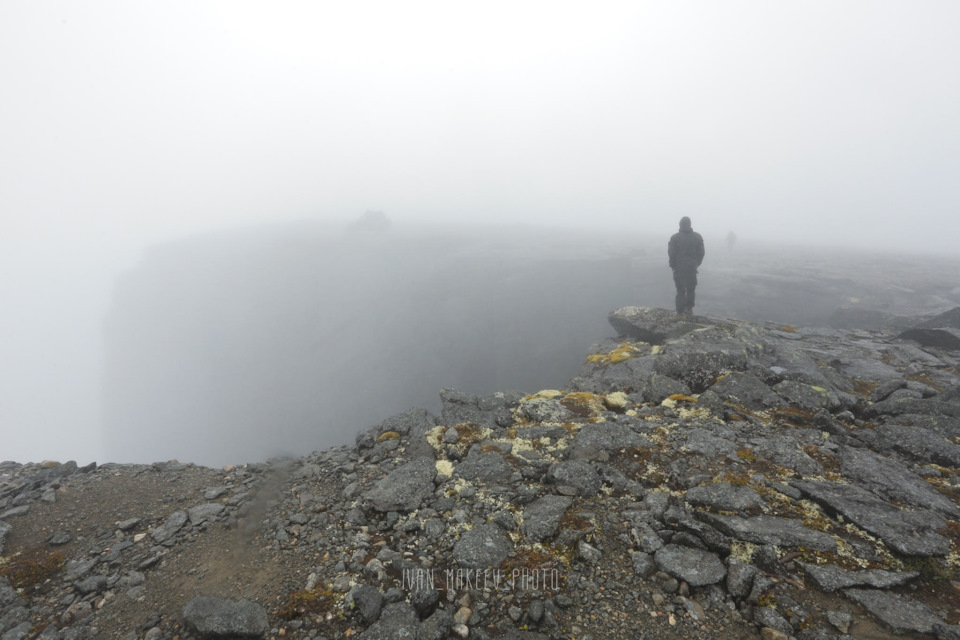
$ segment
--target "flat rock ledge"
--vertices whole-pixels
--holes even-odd
[[[241,638],[262,638],[268,629],[267,613],[260,605],[245,599],[235,601],[211,596],[195,596],[183,609],[183,620],[202,638],[218,639]]]

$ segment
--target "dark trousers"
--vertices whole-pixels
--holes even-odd
[[[677,313],[692,313],[695,301],[695,289],[697,285],[697,271],[688,271],[674,270],[673,274],[677,292],[676,297],[676,309]]]

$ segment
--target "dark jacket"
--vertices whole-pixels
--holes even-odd
[[[672,236],[668,245],[669,266],[673,269],[685,272],[696,272],[704,257],[704,245],[702,236],[690,228],[683,228]]]

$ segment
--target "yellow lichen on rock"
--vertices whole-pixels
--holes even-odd
[[[615,349],[605,354],[592,354],[587,356],[587,364],[594,364],[602,366],[619,363],[639,355],[641,352],[639,345],[646,346],[646,343],[632,344],[627,342],[623,342]]]
[[[382,434],[377,438],[377,442],[383,442],[387,440],[396,440],[400,438],[400,433],[393,431],[387,431]]]
[[[730,547],[730,557],[735,559],[745,564],[750,564],[754,552],[758,547],[753,543],[737,540],[732,540]]]
[[[607,406],[613,410],[621,410],[625,409],[628,401],[627,396],[623,391],[619,391],[607,395],[604,399]]]
[[[435,464],[436,469],[438,476],[443,476],[452,477],[453,469],[453,464],[448,460],[437,460]]]
[[[564,391],[548,389],[549,390],[541,390],[534,394],[526,396],[522,399],[522,402],[538,399],[554,399],[560,396],[564,395]]]

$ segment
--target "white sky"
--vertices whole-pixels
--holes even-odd
[[[647,228],[689,213],[701,231],[736,229],[744,238],[755,225],[803,239],[851,233],[858,242],[939,244],[958,230],[960,155],[960,4],[952,1],[774,2],[410,2],[137,2],[5,0],[0,6],[0,233],[39,240],[50,234],[175,234],[240,222],[310,216],[352,217],[369,208],[383,209],[395,220],[420,218],[632,225]]]
[[[367,209],[382,209],[393,219],[579,225],[668,237],[684,214],[709,238],[734,229],[742,239],[768,239],[954,252],[960,229],[960,3],[953,1],[808,1],[512,2],[211,1],[1,0],[0,5],[0,351],[0,428],[31,431],[62,420],[53,398],[74,397],[71,413],[79,422],[96,422],[99,326],[116,270],[134,263],[144,243],[237,224],[307,218],[354,218]]]

